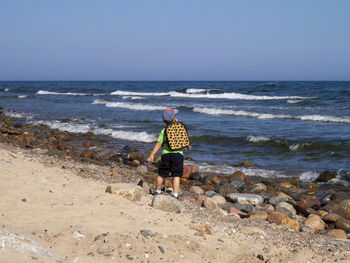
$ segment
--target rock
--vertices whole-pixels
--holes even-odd
[[[130,147],[129,146],[125,146],[122,151],[122,153],[127,154],[131,154],[135,152],[139,152],[136,148]]]
[[[143,195],[143,188],[137,185],[125,183],[117,183],[119,184],[109,185],[108,185],[105,191],[108,193],[118,195],[126,199],[133,201],[140,201]]]
[[[273,223],[275,223],[279,225],[282,223],[283,219],[289,218],[288,217],[288,216],[282,213],[276,211],[272,211],[274,212],[269,213],[267,220],[270,224]]]
[[[201,203],[196,200],[193,199],[187,196],[181,196],[183,197],[179,197],[178,200],[181,202],[188,202],[194,205],[194,206],[201,207]]]
[[[281,212],[286,214],[291,218],[295,218],[297,213],[293,206],[293,205],[290,204],[286,202],[280,202],[276,207],[276,211]],[[288,210],[287,211],[287,213],[283,212],[285,211],[283,209]],[[282,209],[280,208],[284,208]]]
[[[134,152],[129,155],[129,160],[133,161],[136,160],[140,162],[141,164],[145,159],[145,158],[143,154],[141,152],[137,151],[138,152]]]
[[[237,171],[233,173],[233,174],[226,177],[226,180],[233,178],[238,178],[243,180],[244,182],[246,179],[246,175],[241,171]]]
[[[153,199],[151,206],[154,208],[167,212],[180,213],[184,211],[185,209],[181,202],[175,198],[169,196],[161,195],[156,195]]]
[[[343,200],[340,205],[346,212],[350,212],[350,199],[346,199],[348,200]]]
[[[249,160],[246,160],[242,162],[235,165],[233,166],[236,167],[257,167],[257,165],[256,165]]]
[[[226,180],[221,182],[215,186],[215,188],[216,192],[217,192],[223,196],[225,196],[230,193],[235,193],[239,192],[243,190],[245,184],[243,180],[238,178],[231,178],[233,179]]]
[[[195,230],[204,234],[211,235],[212,235],[212,231],[211,230],[208,226],[209,225],[203,224],[205,225],[196,225],[190,226],[190,229]]]
[[[326,225],[322,219],[319,216],[315,215],[309,215],[308,219],[304,222],[304,225],[309,227],[310,228],[315,231],[320,231],[324,230]]]
[[[186,186],[190,185],[189,184],[189,181],[186,179],[181,177],[180,180],[180,184]]]
[[[305,188],[310,189],[316,189],[319,187],[317,185],[313,183],[308,183],[310,184],[307,184]]]
[[[92,147],[93,146],[93,142],[92,141],[88,141],[84,143],[83,147],[85,148]]]
[[[347,239],[347,235],[345,231],[341,229],[331,229],[333,230],[329,230],[327,233],[327,235],[332,237],[334,238],[338,238]]]
[[[100,254],[105,255],[103,256],[109,257],[113,256],[114,249],[109,247],[101,247],[97,248],[97,253]]]
[[[136,172],[140,174],[146,174],[148,172],[147,167],[148,166],[142,165],[141,165],[137,167]]]
[[[189,191],[190,193],[197,197],[198,196],[203,195],[204,193],[204,191],[201,187],[197,186],[192,186]]]
[[[258,184],[254,184],[250,186],[246,187],[245,191],[251,193],[257,194],[267,191],[267,186],[265,184],[261,183],[256,183]]]
[[[281,202],[285,202],[289,200],[289,198],[284,195],[277,195],[277,196],[270,198],[270,200],[268,202],[273,205],[276,206]]]
[[[341,218],[341,216],[337,214],[333,213],[328,213],[322,217],[322,220],[325,222],[329,224],[334,223],[338,220],[337,219]]]
[[[218,209],[218,205],[212,198],[208,197],[206,197],[203,202],[203,206],[206,208],[213,210],[217,210]]]
[[[254,220],[258,219],[263,220],[267,220],[268,216],[268,213],[264,211],[258,210],[253,212],[252,212],[249,217],[249,219]]]
[[[340,217],[342,218],[337,219],[335,223],[335,228],[340,229],[341,229],[347,232],[350,231],[350,220],[348,220],[344,218]]]
[[[298,180],[293,180],[290,182],[292,186],[299,188],[301,187],[301,182]]]
[[[3,255],[5,255],[7,249],[10,248],[20,253],[37,258],[41,262],[62,262],[42,246],[34,241],[24,236],[7,230],[0,227],[0,238],[1,258],[4,259]],[[4,262],[2,259],[0,262]],[[16,260],[12,261],[15,262]]]
[[[336,177],[336,172],[332,172],[327,170],[323,172],[316,178],[315,182],[327,182],[332,179]]]
[[[195,164],[191,164],[189,165],[184,165],[183,174],[183,178],[190,179],[192,174],[199,173],[199,169],[198,166],[194,165]]]
[[[291,228],[296,231],[299,231],[300,227],[299,222],[296,220],[289,218],[284,218],[281,222],[281,224],[289,226]]]
[[[80,155],[80,157],[85,158],[93,159],[94,157],[94,152],[91,150],[87,149],[83,151]]]
[[[226,199],[222,196],[218,194],[216,194],[211,197],[212,199],[213,200],[220,206],[225,204],[226,203]]]
[[[263,199],[260,195],[248,194],[234,193],[230,193],[225,196],[227,197],[229,201],[234,202],[238,202],[247,201],[251,204],[255,205],[262,204],[264,200]]]
[[[140,231],[140,232],[144,237],[149,238],[153,237],[154,235],[154,234],[151,230],[143,229],[141,230]]]
[[[232,208],[229,208],[228,213],[230,214],[234,214],[244,217],[248,216],[246,215],[248,214],[234,207],[230,207]]]
[[[231,206],[233,207],[240,210],[241,211],[247,213],[251,213],[254,209],[253,205],[249,204],[244,204],[236,203]]]

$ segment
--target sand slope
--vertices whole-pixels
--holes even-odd
[[[152,197],[146,195],[140,202],[132,202],[115,195],[105,193],[107,183],[77,176],[73,170],[63,169],[61,164],[54,161],[50,164],[45,163],[39,158],[17,148],[6,147],[0,150],[0,227],[25,236],[40,244],[63,262],[193,262],[264,262],[268,257],[271,262],[320,262],[323,258],[327,263],[335,259],[322,257],[308,250],[291,253],[286,246],[276,246],[264,240],[265,231],[258,229],[237,231],[230,229],[220,230],[213,230],[213,235],[202,235],[190,228],[192,218],[186,214],[173,214],[153,209],[149,205]],[[37,255],[29,255],[17,252],[8,247],[1,247],[0,252],[0,262],[51,262]],[[140,234],[141,229],[151,230],[156,235],[148,238]],[[350,259],[343,255],[337,255],[344,258],[345,262]]]

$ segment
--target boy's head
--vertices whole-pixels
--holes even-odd
[[[174,109],[165,109],[162,114],[163,121],[167,124],[171,123],[176,116],[176,115],[178,112],[178,110]]]

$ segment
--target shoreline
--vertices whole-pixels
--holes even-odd
[[[195,206],[190,202],[182,201],[186,209],[184,213],[176,214],[161,211],[150,207],[153,197],[145,193],[140,201],[132,202],[115,195],[105,193],[105,189],[108,184],[128,183],[136,184],[142,178],[150,187],[156,175],[150,166],[146,171],[141,171],[140,165],[133,161],[128,166],[118,163],[123,156],[115,156],[115,161],[95,160],[89,161],[84,157],[77,161],[75,154],[67,154],[68,149],[53,151],[50,155],[50,149],[38,148],[33,139],[22,139],[26,144],[13,146],[7,136],[20,138],[20,126],[4,134],[2,128],[0,148],[1,180],[6,183],[1,185],[2,228],[21,234],[38,242],[63,262],[108,262],[113,257],[123,262],[233,262],[305,262],[309,260],[313,262],[333,262],[338,259],[350,263],[350,244],[347,239],[335,239],[326,235],[324,231],[296,231],[286,225],[270,224],[266,220],[241,218],[238,214],[230,214],[221,209],[213,209]],[[6,249],[0,252],[0,257],[10,261],[26,256]],[[139,231],[143,229],[150,229],[156,236],[145,238]],[[207,226],[211,232],[191,230],[197,226]],[[98,248],[112,251],[110,256],[98,252]],[[68,133],[60,132],[53,135],[59,137]],[[37,262],[48,262],[40,257]],[[55,154],[64,151],[59,157]],[[57,147],[63,146],[55,141]],[[188,189],[183,184],[181,188]],[[164,254],[159,247],[163,247]],[[31,137],[25,134],[24,138]]]

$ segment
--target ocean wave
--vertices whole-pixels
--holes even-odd
[[[41,95],[62,95],[79,96],[88,96],[91,94],[83,93],[73,93],[69,92],[65,93],[59,92],[52,92],[43,90],[39,90],[36,94]]]
[[[303,101],[301,100],[287,100],[287,103],[292,104],[298,103]]]
[[[137,110],[152,111],[163,110],[164,108],[163,106],[147,105],[143,104],[139,104],[120,102],[111,102],[100,100],[93,100],[95,101],[91,104],[103,104],[107,107],[118,108],[122,108],[126,109]]]
[[[305,121],[323,122],[346,123],[350,123],[350,118],[346,117],[325,116],[319,115],[306,115],[298,116],[279,114],[262,113],[243,111],[238,111],[225,109],[207,108],[193,108],[193,112],[211,115],[229,115],[247,117],[252,117],[260,119],[295,119]]]
[[[270,138],[262,136],[256,136],[250,135],[248,136],[247,137],[247,141],[255,143],[268,141],[271,140]]]
[[[139,96],[122,96],[122,99],[126,99],[137,100],[145,99],[143,97]]]
[[[200,172],[205,172],[219,174],[228,175],[232,174],[237,171],[241,171],[247,175],[248,176],[257,176],[267,178],[273,178],[286,177],[288,176],[284,173],[280,171],[263,169],[257,168],[235,167],[225,164],[217,164],[199,163],[195,163],[199,168]],[[189,164],[193,162],[190,162],[186,161],[185,164]]]
[[[124,91],[119,90],[112,92],[111,95],[126,96],[166,96],[171,94],[168,92],[136,92]]]
[[[28,97],[28,95],[18,95],[17,98],[21,98],[20,99]]]
[[[209,92],[211,90],[209,89],[197,89],[191,88],[193,89],[188,88],[187,90],[186,88],[186,93],[191,94],[201,93],[205,92]]]
[[[31,123],[36,124],[43,124],[48,126],[53,129],[57,129],[74,133],[83,133],[92,132],[97,135],[103,135],[110,136],[114,138],[119,139],[133,141],[137,141],[144,142],[148,143],[156,141],[158,135],[154,134],[150,134],[144,131],[142,132],[129,131],[109,129],[105,128],[100,128],[93,125],[85,123],[65,122],[55,120],[53,121],[36,121]]]
[[[7,92],[11,90],[9,88],[6,88],[5,87],[4,92]]]
[[[288,96],[270,96],[250,95],[238,93],[227,93],[209,94],[211,93],[202,94],[200,93],[207,91],[211,91],[204,89],[186,89],[186,93],[179,92],[175,91],[165,92],[136,92],[124,91],[118,90],[111,93],[111,95],[126,96],[169,96],[174,97],[197,98],[221,99],[253,100],[274,100],[293,99],[304,100],[311,99],[315,99],[315,97],[310,97]]]
[[[197,94],[199,93],[192,94],[180,93],[175,91],[171,91],[169,95],[172,97],[178,97],[199,98],[220,99],[225,99],[246,100],[274,100],[295,99],[303,100],[310,99],[315,99],[315,97],[308,97],[288,96],[268,96],[250,95],[238,93],[229,93],[209,94],[210,93],[204,94]]]
[[[27,120],[33,119],[33,116],[32,116],[28,114],[19,112],[5,111],[5,115],[10,117],[22,119],[29,119]]]

